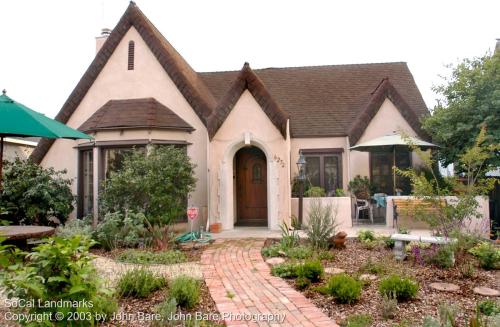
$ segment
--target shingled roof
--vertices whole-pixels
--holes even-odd
[[[110,100],[98,110],[86,121],[79,127],[79,130],[89,133],[95,132],[100,130],[121,129],[134,129],[138,128],[159,129],[179,130],[191,132],[194,128],[168,108],[153,98],[144,98],[140,99]]]
[[[290,132],[292,137],[317,137],[350,136],[350,144],[355,144],[373,116],[379,108],[386,96],[390,98],[403,115],[422,138],[428,137],[420,128],[419,119],[423,116],[429,114],[427,108],[408,68],[405,62],[387,63],[301,67],[256,69],[253,70],[275,101],[290,117]],[[199,74],[217,100],[221,102],[240,72],[228,71],[226,72],[204,72]],[[375,102],[379,107],[374,106]]]

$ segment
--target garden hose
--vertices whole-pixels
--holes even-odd
[[[176,242],[185,243],[195,241],[193,242],[205,243],[209,242],[213,239],[212,238],[211,234],[208,232],[187,232],[175,238]]]

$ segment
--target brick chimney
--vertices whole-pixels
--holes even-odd
[[[96,37],[96,53],[98,53],[101,48],[110,34],[112,30],[108,28],[103,28],[101,31],[101,35]]]
[[[495,53],[500,53],[500,38],[497,38],[496,40]]]

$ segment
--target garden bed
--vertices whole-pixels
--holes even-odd
[[[186,258],[184,262],[199,262],[201,258],[201,255],[206,247],[187,248],[179,247],[178,249]],[[117,260],[122,253],[131,249],[126,248],[117,248],[109,251],[102,248],[94,248],[89,251],[93,254],[115,260]],[[162,251],[155,251],[150,248],[140,249],[147,252],[157,253]]]
[[[460,259],[455,267],[448,269],[442,269],[429,265],[423,265],[415,263],[411,260],[400,262],[395,261],[391,250],[382,245],[370,249],[357,240],[347,240],[345,249],[332,251],[334,259],[321,260],[324,268],[336,268],[343,269],[347,274],[356,278],[365,273],[375,273],[376,279],[372,281],[365,281],[359,301],[352,304],[336,304],[332,297],[317,292],[314,287],[323,285],[330,275],[326,274],[322,282],[312,285],[301,292],[339,324],[351,315],[366,314],[372,317],[374,323],[370,326],[393,326],[401,323],[401,326],[421,326],[424,318],[428,316],[437,316],[437,309],[440,304],[445,303],[452,304],[458,307],[458,318],[460,325],[467,326],[469,318],[475,315],[477,303],[488,298],[474,293],[473,288],[479,286],[485,286],[496,289],[500,289],[500,271],[486,271],[478,267],[475,257],[469,256]],[[398,302],[394,318],[385,320],[382,316],[381,304],[383,299],[378,290],[380,280],[386,276],[395,273],[405,277],[410,277],[419,283],[420,287],[416,298],[407,302]],[[429,285],[434,282],[443,282],[457,284],[461,289],[456,292],[448,292],[433,290]],[[472,278],[468,276],[463,265],[468,262],[475,264]],[[295,280],[287,279],[290,284],[295,285]],[[267,240],[266,245],[272,244],[273,240]],[[366,266],[366,262],[371,262],[371,267]]]

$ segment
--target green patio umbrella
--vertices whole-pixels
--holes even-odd
[[[32,110],[8,97],[4,89],[0,98],[0,191],[2,187],[2,175],[3,149],[4,137],[35,137],[56,138],[79,139],[92,139],[88,135],[71,128],[60,122],[49,118],[42,114]]]
[[[405,136],[405,137],[398,133],[393,133],[395,134],[379,137],[357,145],[353,146],[349,148],[351,150],[368,152],[387,151],[391,151],[393,155],[393,166],[396,166],[396,151],[399,149],[408,149],[409,147],[408,142],[413,145],[414,145],[423,150],[427,150],[433,148],[438,148],[439,146],[422,140],[415,137],[409,136]],[[395,172],[393,169],[393,191],[396,195],[396,181]]]

